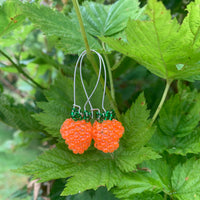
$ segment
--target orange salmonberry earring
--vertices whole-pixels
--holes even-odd
[[[118,120],[114,119],[115,115],[114,111],[107,111],[103,113],[98,112],[96,113],[97,117],[97,120],[94,122],[93,127],[92,136],[95,142],[94,146],[105,153],[111,153],[118,149],[119,145],[119,140],[122,136],[124,132],[124,128],[121,123]]]
[[[108,111],[104,108],[104,103],[106,87],[106,69],[104,61],[102,57],[101,56],[101,60],[104,68],[104,87],[102,101],[102,107],[103,113],[99,112],[101,111],[96,112],[96,120],[93,125],[92,137],[95,142],[94,145],[97,149],[102,151],[105,153],[111,153],[118,149],[119,145],[119,140],[122,136],[124,132],[124,128],[121,123],[117,120],[115,118],[115,114],[114,110]]]
[[[103,112],[101,114],[100,109],[94,109],[93,109],[90,102],[90,98],[92,97],[94,90],[95,92],[96,86],[90,96],[91,97],[88,97],[83,81],[82,83],[85,93],[87,100],[84,106],[85,107],[87,103],[89,103],[91,108],[92,114],[93,116],[93,110],[97,110],[96,115],[96,119],[93,125],[92,130],[92,137],[95,142],[94,144],[95,148],[104,152],[105,153],[111,153],[115,151],[119,146],[119,140],[122,136],[124,132],[124,128],[121,123],[121,122],[115,119],[115,114],[113,110],[111,111],[107,111],[104,107],[104,103],[106,87],[106,69],[104,61],[102,57],[98,52],[94,51],[97,55],[98,55],[100,64],[99,75],[97,82],[98,85],[98,83],[100,78],[101,70],[101,65],[103,65],[104,71],[104,87],[102,99],[102,108]],[[80,74],[82,80],[82,75],[80,72]]]
[[[85,150],[87,150],[89,147],[91,143],[92,139],[92,126],[90,120],[92,116],[92,113],[87,111],[86,109],[87,101],[85,104],[83,113],[81,112],[81,108],[80,106],[76,104],[76,89],[75,91],[76,83],[76,73],[79,62],[80,60],[80,76],[82,85],[84,90],[87,97],[88,98],[86,99],[91,98],[97,87],[100,78],[101,72],[101,66],[100,64],[100,69],[98,79],[94,88],[90,96],[89,98],[87,95],[87,93],[83,82],[82,73],[81,68],[82,70],[82,63],[83,59],[86,54],[86,50],[82,52],[77,61],[74,72],[74,102],[73,107],[71,113],[71,118],[65,120],[60,129],[60,133],[61,133],[63,139],[65,139],[65,143],[67,144],[69,149],[73,151],[73,153],[78,154],[83,154]],[[90,106],[92,111],[93,109],[91,103],[89,102]],[[98,57],[100,55],[95,51],[93,49],[92,51],[97,53]]]

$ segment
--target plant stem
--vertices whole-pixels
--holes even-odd
[[[108,58],[107,54],[104,53],[103,55],[104,55],[106,63],[109,76],[111,91],[111,95],[114,100],[115,100],[115,92],[114,87],[112,74],[111,69],[110,63]],[[102,41],[102,46],[105,51],[105,46],[103,42]]]
[[[91,51],[90,50],[89,44],[87,38],[86,32],[84,27],[82,18],[80,10],[78,1],[76,0],[72,0],[74,8],[76,12],[78,19],[81,31],[82,36],[85,44],[87,55],[88,60],[90,61],[92,65],[94,70],[98,77],[99,70],[94,57]],[[111,106],[114,110],[118,119],[120,119],[120,114],[115,101],[112,97],[108,88],[106,86],[106,93],[110,101]],[[104,85],[104,81],[101,75],[100,81],[102,85]]]
[[[73,5],[75,9],[78,19],[81,31],[82,36],[84,41],[87,53],[87,55],[91,54],[90,48],[89,45],[87,38],[86,32],[84,26],[80,10],[78,0],[71,0],[73,1]]]
[[[165,192],[164,196],[164,200],[167,200],[167,194]]]
[[[0,51],[0,52],[3,56],[9,60],[18,71],[19,73],[23,74],[24,78],[25,77],[38,87],[41,89],[45,89],[44,88],[30,77],[26,72],[22,70],[22,68],[18,65],[5,53],[1,50]]]
[[[153,116],[152,120],[150,124],[151,127],[152,125],[156,119],[160,111],[167,96],[167,94],[169,90],[170,86],[172,82],[172,80],[167,80],[166,83],[165,89],[162,96],[161,100],[158,106],[156,111]]]

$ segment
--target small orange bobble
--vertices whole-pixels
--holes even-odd
[[[94,146],[99,150],[103,151],[105,153],[111,153],[115,151],[119,146],[119,140],[122,136],[124,132],[124,128],[120,122],[114,119],[112,120],[106,120],[101,123],[95,121],[93,125],[93,129],[92,136],[95,142]]]
[[[62,125],[60,131],[61,134],[63,139],[65,139],[65,143],[67,144],[69,149],[73,151],[73,153],[78,154],[83,154],[84,152],[84,151],[88,149],[91,143],[92,137],[92,127],[90,122],[86,122],[85,120],[75,121],[71,118],[70,119],[66,119]]]

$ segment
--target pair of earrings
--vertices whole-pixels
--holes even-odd
[[[90,50],[95,53],[96,53],[99,59],[99,73],[97,81],[92,93],[88,96],[83,80],[82,75],[82,63],[83,59],[86,54],[86,51],[82,52],[78,59],[75,67],[74,76],[74,102],[71,114],[71,118],[65,120],[61,127],[60,132],[68,147],[71,150],[76,154],[83,154],[89,147],[93,138],[94,142],[94,147],[106,153],[111,153],[115,151],[119,146],[119,140],[122,136],[124,132],[124,128],[120,122],[115,119],[115,115],[114,111],[108,111],[104,108],[104,104],[106,85],[106,70],[104,61],[102,57],[99,53],[94,50]],[[102,101],[102,108],[103,112],[101,113],[99,108],[93,108],[90,99],[93,95],[98,85],[100,79],[102,64],[104,69],[104,80],[105,78],[104,87]],[[76,72],[78,66],[80,60],[80,77],[81,81],[87,100],[84,106],[84,110],[85,111],[81,112],[81,107],[76,104],[75,91]],[[90,119],[94,119],[94,110],[96,115],[96,119],[92,126]],[[90,107],[90,112],[86,111],[86,107],[88,103]]]

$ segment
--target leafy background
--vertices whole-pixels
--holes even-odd
[[[163,2],[165,6],[152,0],[144,7],[145,1],[120,0],[113,5],[114,1],[81,1],[81,11],[86,29],[90,47],[97,50],[106,56],[110,63],[113,76],[116,99],[119,110],[123,113],[120,119],[125,127],[126,132],[120,143],[120,148],[112,155],[104,154],[91,147],[83,156],[75,155],[68,151],[60,139],[59,128],[70,112],[73,98],[72,91],[73,68],[80,52],[85,49],[81,37],[78,23],[71,1],[36,1],[32,4],[6,0],[0,8],[0,120],[13,128],[8,130],[6,125],[1,125],[2,129],[0,133],[1,141],[0,152],[1,164],[1,178],[4,184],[0,185],[1,189],[1,199],[32,199],[35,194],[31,187],[24,186],[27,182],[32,183],[28,177],[40,178],[45,183],[39,184],[37,199],[44,199],[45,196],[51,199],[94,199],[128,199],[153,199],[157,200],[168,199],[183,200],[200,199],[199,186],[199,159],[200,145],[199,132],[200,88],[199,79],[199,12],[199,0],[192,3],[185,9],[189,2],[168,0]],[[150,127],[150,119],[155,111],[162,95],[165,83],[164,79],[176,79],[172,84],[166,101],[154,126]],[[84,60],[84,77],[92,77],[85,80],[89,92],[96,77],[89,62]],[[77,87],[77,99],[82,105],[86,100],[78,80]],[[103,92],[100,85],[92,100],[99,108],[101,104],[99,94]],[[17,168],[30,161],[33,161],[18,170],[28,176],[18,176],[8,170]],[[159,42],[155,39],[155,27],[158,27],[157,34],[165,44],[158,49]],[[166,37],[167,30],[171,30],[170,36]],[[110,108],[108,97],[106,107]],[[184,18],[189,10],[189,16]],[[52,191],[47,192],[50,186]],[[37,154],[41,155],[35,160]],[[165,7],[171,10],[166,11]]]

